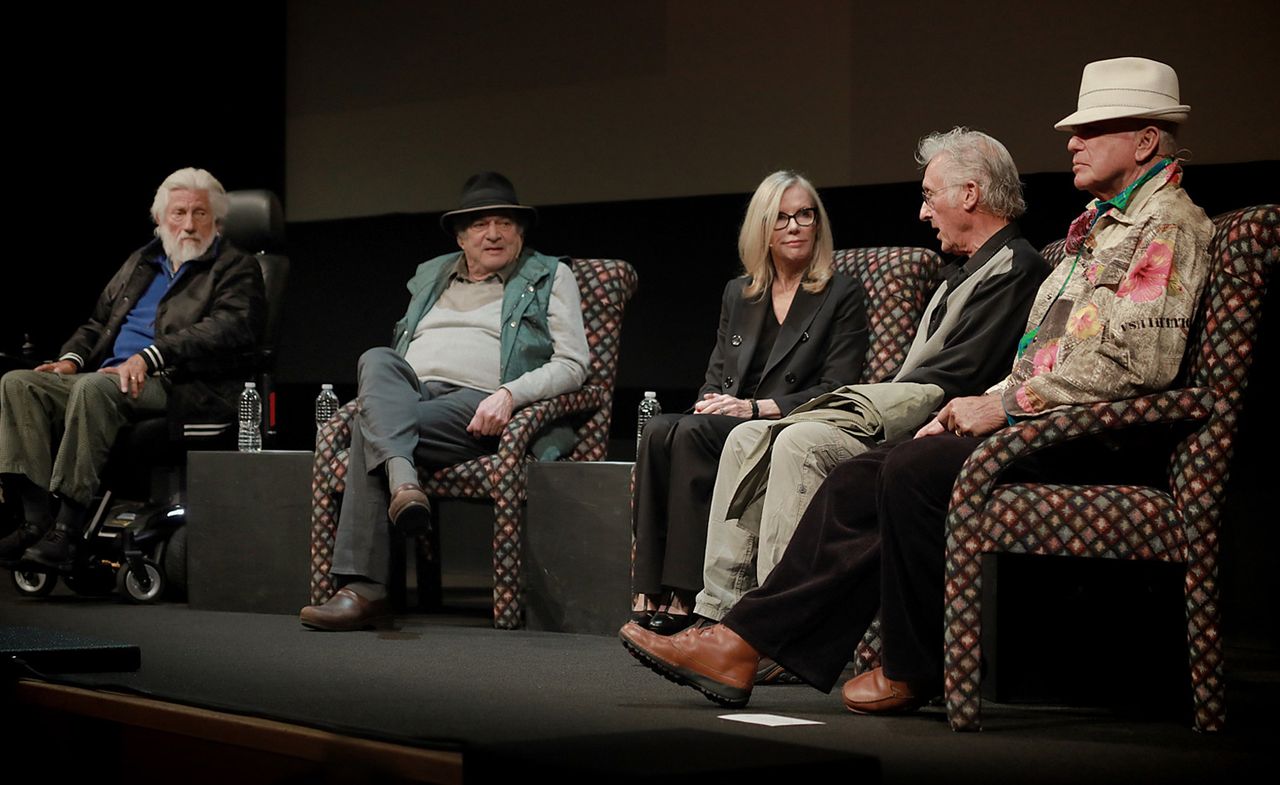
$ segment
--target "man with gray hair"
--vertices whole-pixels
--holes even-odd
[[[0,541],[0,561],[20,560],[55,569],[72,563],[87,508],[98,489],[99,477],[120,429],[130,421],[166,414],[174,424],[195,419],[233,420],[238,389],[249,369],[267,317],[265,291],[259,263],[221,238],[217,230],[229,207],[224,187],[205,169],[184,168],[169,175],[158,188],[151,208],[156,238],[130,256],[105,287],[88,321],[63,345],[58,360],[7,374],[0,381],[0,478],[8,491],[21,498],[25,523]]]
[[[495,452],[501,435],[517,408],[578,389],[587,377],[590,355],[582,319],[579,287],[567,259],[545,255],[524,244],[536,216],[535,208],[520,203],[510,179],[489,170],[472,175],[464,184],[459,207],[442,215],[439,226],[457,242],[458,250],[422,262],[407,286],[411,296],[406,312],[395,328],[393,345],[366,350],[358,362],[359,408],[352,421],[346,481],[334,543],[331,576],[340,588],[323,604],[302,608],[299,621],[309,628],[330,631],[354,631],[385,624],[390,618],[387,584],[391,573],[392,536],[422,532],[430,521],[429,500],[419,481],[419,467],[430,471]],[[577,440],[571,424],[560,422],[543,431],[530,449],[542,461],[569,454]]]
[[[1045,281],[1036,296],[1010,373],[981,395],[953,399],[913,437],[882,445],[838,466],[828,477],[805,513],[781,562],[758,589],[746,595],[721,622],[664,639],[630,624],[621,633],[625,648],[648,666],[672,680],[695,687],[721,705],[746,705],[761,657],[768,656],[807,683],[825,691],[832,689],[869,623],[880,611],[883,664],[848,681],[842,688],[843,704],[854,713],[877,714],[914,711],[942,690],[946,520],[955,481],[970,454],[994,431],[1063,406],[1120,400],[1166,388],[1175,379],[1210,266],[1207,251],[1214,225],[1181,189],[1181,168],[1168,147],[1172,128],[1186,119],[1190,108],[1180,103],[1177,75],[1170,66],[1143,58],[1123,57],[1085,66],[1076,110],[1054,126],[1068,133],[1075,187],[1096,197],[1068,231],[1065,260]],[[1079,439],[1026,457],[1001,477],[1016,482],[1095,481],[1144,485],[1167,482],[1160,462],[1133,462],[1133,453],[1167,453],[1175,433],[1130,432],[1126,451],[1114,440]]]
[[[922,138],[915,159],[924,170],[919,218],[936,228],[943,252],[961,257],[943,269],[944,280],[927,306],[907,356],[891,382],[848,386],[811,400],[780,421],[750,421],[734,429],[723,451],[712,501],[704,569],[704,588],[698,597],[695,613],[720,621],[744,594],[763,582],[781,558],[813,494],[834,467],[884,441],[919,428],[946,400],[982,392],[1005,375],[1034,296],[1049,269],[1037,251],[1023,238],[1014,220],[1025,211],[1018,171],[1005,146],[987,134],[961,127]],[[766,661],[759,676],[762,683],[780,675],[781,671]]]

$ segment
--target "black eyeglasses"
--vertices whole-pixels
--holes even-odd
[[[922,201],[932,209],[934,205],[933,199],[942,192],[955,187],[961,187],[966,184],[958,183],[943,186],[935,191],[926,188],[922,188],[921,195]]]
[[[782,230],[787,228],[793,219],[799,227],[807,227],[812,225],[816,222],[817,214],[816,209],[811,207],[806,207],[792,214],[788,214],[780,211],[777,216],[774,225],[774,230]]]

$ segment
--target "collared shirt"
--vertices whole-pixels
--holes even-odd
[[[1126,211],[1114,209],[1103,214],[1080,242],[1079,257],[1062,261],[1037,293],[1026,330],[1039,329],[1034,340],[1016,361],[1008,377],[988,392],[999,393],[1009,416],[1030,416],[1065,405],[1119,400],[1168,387],[1179,371],[1189,330],[1209,269],[1207,250],[1214,224],[1181,188],[1182,169],[1175,164],[1136,190]],[[1089,206],[1096,212],[1097,199]]]
[[[894,381],[937,385],[944,390],[946,398],[979,394],[1006,375],[1034,297],[1050,269],[1037,251],[1023,238],[1016,224],[1011,223],[990,236],[967,261],[944,269],[946,279],[931,298],[912,345]]]
[[[781,329],[773,305],[772,290],[765,300],[765,308],[755,349],[741,373],[738,390],[741,397],[748,398],[756,397],[764,372]]]
[[[970,257],[961,264],[950,264],[943,270],[944,288],[940,289],[937,296],[956,291],[959,286],[976,271],[980,269],[988,260],[1010,240],[1022,236],[1016,224],[1010,223],[994,234]],[[948,308],[949,298],[944,297],[937,305],[931,313],[926,335],[931,337],[942,322]]]
[[[558,265],[552,287],[547,326],[556,349],[556,356],[544,366],[502,385],[501,380],[501,329],[504,288],[515,268],[515,262],[479,281],[471,281],[464,257],[460,257],[445,289],[415,327],[404,356],[421,381],[438,381],[487,392],[494,392],[501,386],[509,390],[516,408],[578,386],[589,362],[589,352],[581,324],[581,310],[577,282],[566,265]],[[579,368],[577,379],[570,384],[566,364]]]
[[[155,322],[158,305],[187,267],[183,264],[174,272],[166,254],[161,254],[145,262],[159,268],[151,283],[129,312],[121,325],[113,346],[112,356],[103,362],[102,368],[112,367],[122,364],[130,357],[152,347],[155,339]]]
[[[459,258],[454,269],[449,275],[450,280],[458,280],[468,283],[486,282],[496,278],[501,283],[506,284],[518,263],[518,259],[513,260],[502,268],[486,276],[480,281],[474,281],[471,277],[469,268],[464,253]]]

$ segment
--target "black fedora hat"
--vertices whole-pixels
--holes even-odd
[[[455,218],[471,213],[496,210],[523,211],[528,214],[524,224],[531,225],[536,218],[536,211],[533,207],[519,204],[513,184],[501,173],[485,171],[471,176],[464,184],[458,208],[444,213],[440,219],[441,227],[447,232],[452,232]]]

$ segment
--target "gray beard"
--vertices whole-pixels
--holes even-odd
[[[162,244],[170,263],[175,269],[182,264],[202,256],[211,246],[216,235],[211,236],[207,242],[195,244],[180,242],[180,237],[171,233],[166,229],[161,229],[159,233]]]

